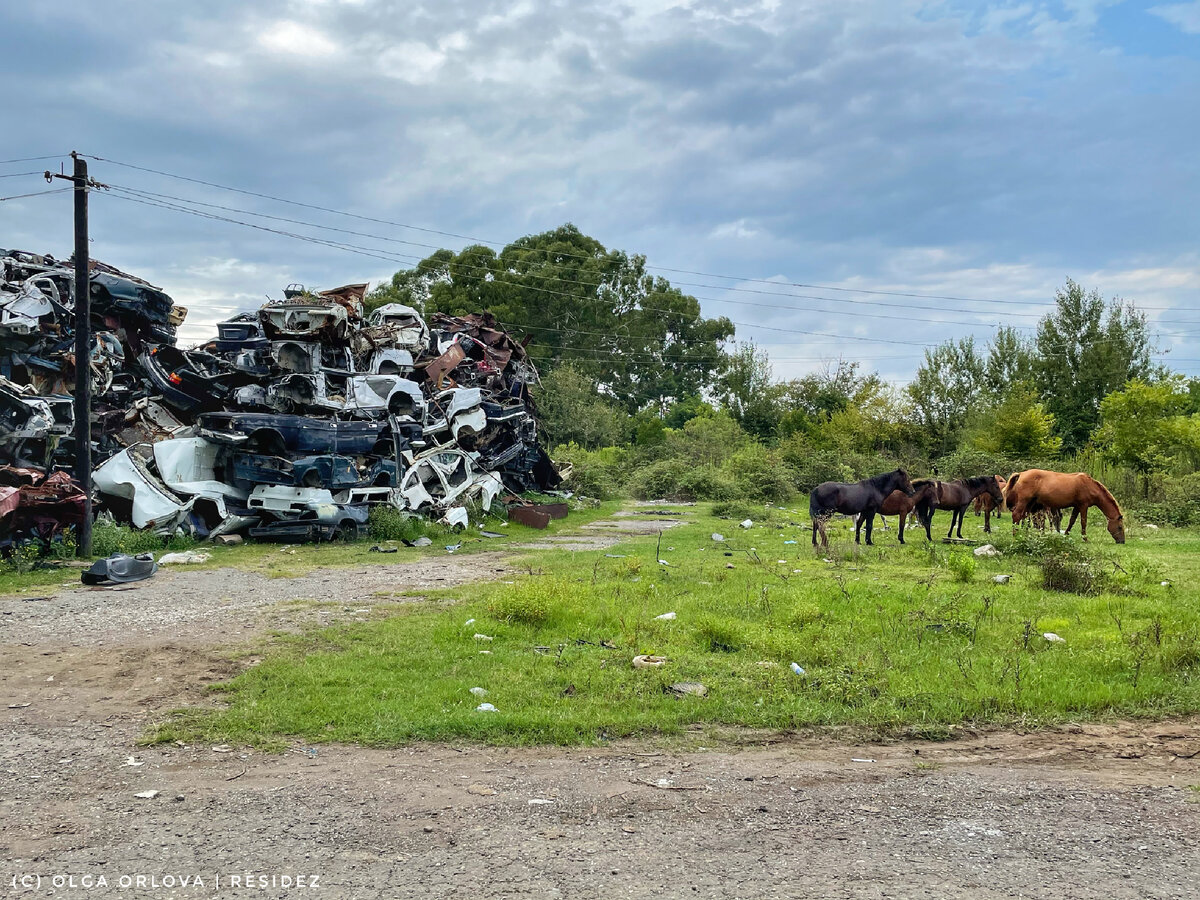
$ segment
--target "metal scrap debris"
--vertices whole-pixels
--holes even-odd
[[[538,425],[529,390],[539,378],[524,349],[488,314],[424,317],[414,308],[393,303],[365,311],[366,283],[313,292],[292,284],[276,299],[217,324],[217,338],[187,350],[177,345],[177,331],[188,313],[159,288],[96,260],[91,263],[91,415],[96,510],[141,529],[213,539],[240,536],[291,542],[356,536],[367,523],[368,507],[379,504],[464,526],[469,502],[488,509],[497,498],[557,488],[562,480],[538,441]],[[31,539],[45,540],[81,521],[84,494],[68,475],[74,460],[74,264],[48,256],[0,248],[0,550]],[[513,517],[539,528],[567,513],[567,504],[516,505]]]

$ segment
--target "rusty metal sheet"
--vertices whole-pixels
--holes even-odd
[[[532,506],[516,506],[509,509],[509,519],[531,528],[538,529],[545,529],[551,520],[549,515]]]

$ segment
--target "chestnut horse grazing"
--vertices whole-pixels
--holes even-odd
[[[872,545],[873,518],[886,498],[896,489],[910,495],[914,491],[909,477],[903,468],[854,483],[825,482],[817,486],[810,494],[810,516],[812,520],[812,544],[817,547],[819,531],[823,547],[828,545],[826,526],[829,518],[836,512],[848,515],[863,514],[856,523],[855,532],[856,543],[860,542],[860,532],[864,519],[866,523],[866,544]]]
[[[1061,510],[1072,506],[1073,512],[1065,533],[1069,533],[1077,518],[1081,521],[1081,533],[1086,541],[1087,509],[1093,506],[1099,508],[1107,518],[1107,529],[1117,543],[1125,543],[1123,515],[1116,501],[1106,487],[1086,473],[1066,474],[1037,469],[1033,469],[1011,475],[1004,498],[1011,511],[1014,528],[1026,515],[1040,507],[1050,510]]]

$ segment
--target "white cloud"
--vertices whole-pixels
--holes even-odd
[[[1152,7],[1148,10],[1188,34],[1200,34],[1200,0],[1192,0],[1192,2],[1169,4]]]
[[[334,55],[339,49],[338,44],[318,29],[291,20],[282,20],[264,28],[258,36],[258,43],[269,50],[298,57],[322,57]]]

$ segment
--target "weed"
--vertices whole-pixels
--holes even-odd
[[[948,567],[955,580],[962,583],[971,583],[974,579],[976,571],[976,561],[972,553],[966,552],[957,552],[951,554],[948,560]]]
[[[1090,561],[1077,555],[1066,553],[1053,553],[1042,558],[1040,565],[1042,573],[1042,586],[1049,590],[1086,595],[1099,593],[1099,581]]]
[[[700,645],[710,652],[719,653],[734,653],[741,649],[744,639],[738,625],[730,621],[711,616],[706,616],[698,623],[696,631]]]
[[[374,541],[394,541],[398,542],[411,541],[426,534],[426,519],[396,509],[387,504],[380,504],[371,507],[368,520],[368,533]]]

